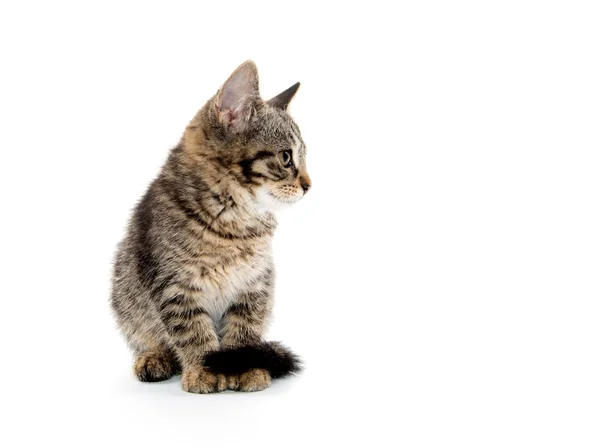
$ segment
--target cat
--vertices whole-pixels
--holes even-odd
[[[257,66],[253,61],[246,61],[236,69],[218,91],[197,113],[187,127],[179,144],[172,149],[162,169],[134,210],[125,236],[118,247],[114,269],[111,306],[118,325],[135,355],[134,372],[139,380],[147,382],[162,381],[180,373],[183,390],[194,393],[211,393],[225,390],[258,391],[269,387],[271,379],[297,372],[300,368],[299,359],[280,343],[263,341],[273,304],[275,270],[271,250],[271,240],[277,224],[274,211],[281,207],[300,201],[312,186],[306,167],[306,148],[298,127],[286,110],[299,87],[298,82],[267,102],[260,98]]]

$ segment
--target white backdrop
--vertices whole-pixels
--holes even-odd
[[[600,442],[599,280],[600,256],[600,28],[597,1],[500,1],[312,3],[208,2],[3,2],[0,7],[0,194],[2,389],[2,446],[285,446],[530,447],[597,447]],[[109,314],[108,296],[112,257],[130,211],[193,116],[236,66],[250,57],[258,63],[263,97],[272,96],[299,80],[303,84],[291,108],[306,140],[313,189],[301,203],[281,215],[275,246],[279,281],[271,339],[283,340],[305,358],[305,373],[257,394],[225,393],[202,397],[182,392],[178,378],[161,384],[138,384],[131,373],[131,357]]]

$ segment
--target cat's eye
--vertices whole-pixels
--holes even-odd
[[[283,166],[287,168],[291,166],[293,162],[292,159],[292,151],[290,150],[285,150],[278,153],[278,158],[280,162]]]

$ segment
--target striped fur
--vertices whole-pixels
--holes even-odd
[[[297,89],[297,84],[266,103],[259,96],[257,71],[253,62],[248,61],[237,68],[213,98],[209,100],[188,125],[181,141],[171,152],[163,168],[135,209],[125,237],[119,246],[115,264],[111,303],[118,324],[135,354],[134,372],[141,381],[161,381],[181,371],[183,388],[188,392],[202,393],[217,392],[228,388],[246,391],[262,390],[270,384],[271,375],[265,363],[228,375],[212,371],[203,365],[206,353],[261,343],[272,310],[274,289],[274,267],[271,252],[271,240],[276,227],[274,212],[280,206],[299,201],[310,187],[310,179],[306,170],[306,151],[299,129],[285,109]],[[293,162],[286,168],[281,161],[284,150],[290,152]]]

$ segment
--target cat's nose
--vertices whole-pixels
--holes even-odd
[[[311,183],[310,177],[307,175],[300,177],[300,183],[302,188],[304,192],[305,195],[311,187],[312,184]]]

